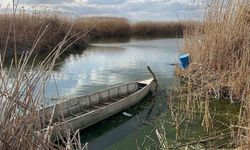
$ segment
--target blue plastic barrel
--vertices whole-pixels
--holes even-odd
[[[180,66],[184,69],[186,69],[188,67],[190,62],[189,61],[189,54],[182,54],[179,56]]]

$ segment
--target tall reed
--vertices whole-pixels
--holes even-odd
[[[0,52],[8,56],[13,56],[15,47],[17,46],[16,53],[19,55],[30,50],[33,45],[39,34],[41,34],[43,28],[47,28],[47,31],[36,45],[35,52],[47,52],[58,44],[63,38],[66,34],[69,27],[73,24],[71,31],[69,35],[70,39],[67,44],[71,43],[72,41],[76,41],[71,46],[72,49],[84,49],[88,44],[90,40],[104,38],[113,38],[137,36],[159,36],[178,37],[182,37],[187,24],[190,25],[193,23],[187,22],[151,22],[149,21],[134,23],[125,18],[109,17],[81,17],[73,18],[66,16],[59,12],[53,11],[42,11],[32,10],[30,13],[26,12],[25,8],[21,8],[21,9],[17,7],[17,11],[15,15],[15,26],[14,26],[16,33],[13,32],[13,30],[9,30],[13,17],[13,15],[10,10],[8,11],[2,11],[0,14]],[[80,38],[76,33],[84,33],[89,31],[88,35]],[[8,44],[6,39],[9,35]]]
[[[118,37],[116,38],[122,37],[126,37],[130,36],[131,29],[129,20],[124,18],[108,17],[83,17],[76,20],[75,19],[75,24],[79,29],[88,28],[94,27],[92,31],[90,33],[91,38],[113,38]]]
[[[160,36],[177,37],[181,37],[183,36],[183,32],[185,29],[187,24],[184,22],[159,22],[146,21],[142,22],[137,22],[132,24],[132,34],[136,36]]]
[[[3,44],[4,52],[0,54],[0,110],[1,108],[0,117],[0,149],[18,149],[22,150],[31,149],[82,149],[79,138],[79,133],[76,133],[74,137],[70,139],[70,133],[69,129],[65,129],[65,135],[68,135],[66,140],[62,138],[63,144],[58,145],[51,141],[51,137],[53,126],[52,124],[44,129],[41,125],[42,120],[37,111],[41,106],[44,99],[44,89],[57,59],[60,55],[69,45],[64,45],[71,40],[70,34],[74,36],[71,32],[72,26],[67,26],[64,30],[66,31],[61,40],[54,47],[50,49],[50,52],[46,58],[37,65],[32,64],[32,68],[28,66],[28,61],[35,61],[33,54],[39,47],[40,42],[43,42],[44,35],[46,38],[46,33],[51,31],[49,26],[54,23],[53,19],[46,22],[37,23],[32,20],[26,19],[33,16],[23,16],[23,18],[16,14],[16,8],[13,8],[12,16],[0,16],[8,22],[1,22],[1,45]],[[29,49],[19,57],[17,57],[17,50],[21,47],[23,48],[20,42],[25,42],[25,40],[32,40],[32,45],[30,45]],[[12,57],[9,68],[5,68],[6,58],[6,48],[13,47],[14,58]],[[32,21],[26,24],[22,21]],[[20,24],[19,19],[25,24]],[[31,34],[26,38],[26,33]],[[33,32],[36,35],[32,35]],[[55,127],[54,130],[58,130]]]
[[[249,132],[250,109],[249,105],[250,101],[250,2],[246,0],[226,0],[228,1],[219,0],[217,1],[211,1],[207,2],[205,11],[204,12],[204,19],[201,25],[196,28],[196,30],[186,31],[185,36],[184,52],[190,53],[192,63],[187,70],[178,70],[177,74],[189,80],[193,88],[199,95],[200,99],[204,98],[207,105],[204,107],[209,107],[208,97],[212,97],[218,99],[227,99],[233,103],[237,101],[241,102],[241,110],[238,119],[238,123],[230,126],[239,132],[236,134],[232,134],[236,137],[234,142],[236,146],[245,146],[250,147]],[[209,117],[209,112],[208,112],[205,120],[204,118],[204,123],[208,125]]]
[[[10,12],[4,12],[0,14],[0,52],[8,56],[12,56],[14,52],[15,47],[19,47],[15,51],[20,55],[24,52],[29,51],[34,45],[37,39],[42,32],[45,27],[47,31],[44,35],[39,39],[39,43],[36,43],[36,48],[34,52],[48,51],[57,46],[58,43],[63,40],[63,39],[68,32],[68,30],[73,22],[67,17],[63,16],[56,12],[41,12],[35,11],[31,14],[29,14],[24,11],[16,13],[14,18],[15,24],[10,30],[10,27],[13,21],[13,14]],[[72,39],[68,41],[68,44],[76,39],[80,36],[76,36],[80,31],[76,31],[72,29],[70,35],[68,36]],[[79,45],[79,47],[85,46],[86,39],[83,37],[73,44],[75,45]],[[81,33],[88,31],[82,29]],[[10,38],[5,38],[8,37]]]

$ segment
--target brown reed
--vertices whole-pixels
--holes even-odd
[[[135,36],[160,36],[177,37],[183,37],[183,32],[186,28],[187,26],[187,22],[157,22],[145,21],[143,22],[137,22],[132,24],[132,34]]]
[[[183,32],[187,24],[188,23],[174,22],[145,22],[131,23],[128,19],[124,18],[108,17],[83,17],[71,18],[70,16],[66,16],[59,12],[54,11],[39,11],[33,10],[32,13],[27,13],[24,8],[16,13],[14,17],[11,11],[1,12],[0,15],[0,52],[8,56],[14,56],[14,48],[19,47],[15,51],[19,55],[30,50],[36,40],[38,36],[42,31],[42,29],[47,28],[47,31],[40,40],[40,42],[36,44],[36,48],[35,52],[47,52],[58,44],[63,38],[67,33],[68,30],[71,26],[73,24],[71,31],[69,35],[70,39],[65,45],[66,46],[73,41],[75,41],[70,48],[77,49],[84,49],[88,45],[89,41],[102,38],[119,38],[135,36],[158,36],[179,37],[183,37]],[[79,38],[81,33],[85,33],[89,31],[91,30],[88,35],[83,37]],[[16,24],[10,29],[13,18]],[[13,31],[15,27],[15,34]],[[8,35],[10,38],[7,40]]]
[[[184,37],[185,42],[184,47],[184,52],[189,53],[191,57],[191,63],[188,69],[184,70],[177,70],[176,74],[187,80],[192,89],[192,100],[195,101],[195,99],[205,104],[202,108],[206,111],[203,121],[203,125],[207,128],[211,128],[211,119],[209,109],[209,104],[211,99],[227,99],[233,103],[239,101],[241,105],[237,124],[232,124],[230,128],[238,132],[232,134],[235,147],[241,146],[241,148],[250,148],[249,132],[250,105],[249,107],[250,99],[250,21],[249,23],[250,15],[250,2],[246,0],[229,0],[227,1],[220,0],[208,2],[206,10],[204,14],[204,19],[201,25],[196,28],[196,30],[186,31]],[[205,99],[202,102],[201,99]]]
[[[53,125],[44,129],[41,125],[42,120],[37,111],[40,107],[44,99],[44,90],[48,79],[55,64],[56,60],[67,47],[63,46],[70,41],[75,35],[71,33],[72,26],[70,26],[61,39],[59,43],[55,44],[55,47],[49,50],[50,52],[46,58],[37,65],[32,64],[31,68],[27,65],[29,61],[34,62],[35,58],[32,56],[41,42],[44,42],[43,39],[47,32],[51,31],[49,27],[53,22],[49,21],[40,23],[35,22],[28,28],[19,22],[20,16],[16,14],[16,8],[13,8],[13,12],[7,16],[1,15],[1,19],[7,21],[5,25],[3,21],[1,24],[1,47],[3,43],[4,52],[0,54],[0,110],[1,108],[0,117],[0,149],[15,149],[19,150],[34,149],[83,149],[79,139],[79,132],[76,132],[72,139],[69,129],[65,129],[65,135],[68,135],[66,140],[62,139],[63,143],[59,145],[51,141],[52,129]],[[27,41],[25,33],[31,34],[27,38],[35,37],[32,40],[30,47],[25,53],[22,53],[20,57],[16,57],[19,47],[24,48],[19,42]],[[6,56],[6,48],[13,47],[14,56],[11,60],[9,68],[5,68]],[[28,16],[22,16],[22,23],[27,23],[24,21],[35,21],[33,20],[26,20]],[[24,34],[20,29],[23,29]],[[58,130],[55,127],[54,130]]]

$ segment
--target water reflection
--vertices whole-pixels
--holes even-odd
[[[128,43],[111,43],[93,44],[86,50],[80,53],[64,54],[58,63],[54,72],[54,75],[60,96],[75,96],[84,94],[116,84],[121,83],[144,79],[150,77],[150,75],[145,67],[149,64],[159,78],[164,80],[160,83],[164,85],[167,78],[172,78],[173,74],[174,66],[168,65],[175,62],[178,54],[178,44],[182,45],[182,39],[166,39],[144,40],[131,39]],[[46,96],[48,99],[52,97],[57,97],[53,79],[48,84],[46,92]]]
[[[120,41],[107,40],[103,41],[99,41],[93,44],[86,50],[70,50],[63,53],[57,61],[50,80],[48,81],[45,93],[46,99],[44,106],[51,105],[58,102],[57,99],[52,99],[58,97],[57,92],[60,97],[73,97],[93,92],[117,84],[146,79],[152,76],[147,69],[148,64],[152,68],[158,79],[160,89],[168,87],[171,85],[175,66],[169,64],[175,63],[179,53],[179,49],[182,45],[184,39],[164,39],[128,39]],[[142,123],[150,118],[157,116],[166,110],[165,94],[162,95],[155,97],[155,104],[149,112],[148,108],[153,98],[152,95],[148,97],[141,103],[127,110],[126,111],[132,114],[133,118],[128,118],[121,114],[118,114],[87,129],[82,132],[82,138],[83,142],[89,141],[90,150],[95,150],[103,149],[134,133],[145,124]],[[38,65],[48,54],[39,54],[36,58],[35,65]],[[148,133],[140,133],[142,137]]]
[[[77,53],[67,53],[63,55],[57,63],[57,65],[53,73],[53,79],[48,82],[46,90],[46,96],[47,98],[46,105],[50,105],[58,101],[51,101],[50,99],[57,96],[57,89],[60,97],[72,97],[87,94],[116,84],[145,79],[151,77],[151,74],[148,72],[147,67],[149,65],[155,73],[158,79],[160,89],[165,88],[171,85],[175,66],[169,64],[177,62],[175,61],[179,53],[178,45],[181,46],[183,41],[182,39],[145,39],[141,40],[135,39],[130,39],[129,41],[125,42],[100,41],[91,45],[87,50]],[[165,95],[164,94],[155,98],[156,103],[148,116],[147,117],[150,101],[154,98],[150,97],[141,103],[127,110],[125,110],[134,115],[132,118],[128,118],[121,114],[116,115],[93,126],[87,129],[82,132],[82,138],[83,142],[89,141],[90,150],[96,150],[103,149],[117,142],[121,139],[133,133],[143,126],[143,122],[150,118],[158,115],[166,109]],[[56,83],[56,90],[54,80]]]
[[[125,111],[129,113],[134,117],[127,117],[120,113],[109,118],[97,124],[86,129],[81,132],[82,136],[81,138],[83,143],[84,142],[89,142],[89,149],[92,150],[99,150],[109,146],[116,143],[119,140],[125,137],[134,132],[139,128],[143,126],[144,122],[143,121],[147,119],[149,116],[151,112],[154,97],[151,92],[145,99],[145,100]],[[144,108],[147,107],[147,109]]]

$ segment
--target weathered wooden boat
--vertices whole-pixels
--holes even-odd
[[[41,109],[39,112],[42,122],[42,126],[46,129],[51,121],[53,126],[57,126],[70,127],[74,131],[88,127],[117,113],[134,105],[143,99],[150,91],[154,83],[154,77],[147,80],[129,83],[116,86],[87,95],[69,99],[58,104]]]

